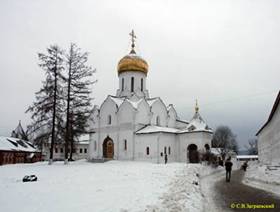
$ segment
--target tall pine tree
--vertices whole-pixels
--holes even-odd
[[[38,54],[39,60],[39,65],[45,72],[46,78],[43,82],[43,86],[36,94],[36,101],[28,108],[27,112],[32,113],[32,124],[28,127],[33,130],[33,134],[36,134],[34,139],[41,143],[38,144],[42,146],[44,142],[48,143],[51,138],[50,156],[49,159],[49,164],[51,164],[53,159],[53,151],[55,143],[63,142],[64,129],[64,125],[63,114],[64,110],[62,79],[63,79],[62,72],[64,70],[63,63],[63,52],[58,46],[54,45],[47,48],[47,54],[40,53]]]
[[[92,81],[92,77],[95,71],[92,67],[87,65],[88,57],[88,52],[82,52],[81,49],[76,46],[76,44],[71,44],[68,54],[66,56],[66,67],[68,71],[67,84],[67,103],[66,122],[65,145],[65,161],[68,161],[68,148],[70,142],[70,155],[69,160],[73,160],[74,143],[78,141],[79,136],[86,133],[87,125],[91,110],[91,102],[92,98],[90,97],[91,93],[91,87],[96,81]]]

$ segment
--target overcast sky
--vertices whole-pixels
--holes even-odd
[[[129,33],[133,28],[137,36],[136,51],[148,62],[150,67],[147,80],[147,87],[152,97],[160,96],[166,104],[172,103],[178,111],[180,118],[188,120],[193,116],[195,99],[199,101],[201,115],[213,129],[219,125],[228,125],[237,136],[241,148],[256,132],[267,119],[280,86],[280,0],[199,0],[183,1],[175,0],[170,1],[158,0],[105,0],[101,1],[85,0],[47,0],[0,0],[0,9],[0,135],[9,135],[20,119],[25,127],[30,121],[30,115],[24,112],[35,98],[34,93],[39,90],[44,76],[38,65],[37,52],[43,52],[51,44],[57,44],[64,48],[68,47],[71,42],[75,42],[84,50],[90,52],[89,63],[98,70],[96,76],[98,82],[93,89],[95,99],[93,104],[101,104],[108,94],[115,95],[118,84],[118,80],[116,68],[119,59],[129,52],[130,46]]]

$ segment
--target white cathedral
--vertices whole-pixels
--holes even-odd
[[[180,120],[175,109],[172,104],[166,105],[160,97],[150,97],[148,89],[146,87],[146,81],[148,73],[148,63],[142,58],[136,54],[134,41],[135,37],[133,30],[131,34],[132,40],[131,51],[119,61],[117,68],[119,83],[119,87],[116,92],[116,95],[108,95],[100,107],[94,106],[90,119],[90,131],[89,156],[90,160],[110,159],[121,160],[140,160],[161,163],[166,153],[169,161],[197,163],[199,160],[199,156],[198,152],[203,152],[210,148],[213,133],[200,115],[198,105],[196,104],[193,118],[188,122]]]

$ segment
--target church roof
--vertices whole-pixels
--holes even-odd
[[[157,133],[161,132],[168,133],[177,133],[181,130],[175,128],[171,128],[165,127],[155,126],[149,125],[137,131],[136,134],[142,134]]]
[[[108,97],[113,100],[116,104],[119,108],[120,106],[123,102],[125,99],[124,97],[120,97],[110,96]]]
[[[115,101],[115,103],[118,107],[119,108],[124,101],[126,101],[131,104],[133,108],[138,109],[139,104],[143,101],[146,101],[150,107],[157,101],[161,99],[159,97],[151,98],[152,99],[138,98],[136,99],[124,97],[119,97],[110,95],[108,96],[114,103]]]
[[[161,98],[157,97],[156,97],[154,98],[146,99],[146,100],[149,105],[150,106],[151,106],[157,101]]]
[[[195,112],[195,113],[193,117],[188,124],[186,128],[187,129],[182,130],[181,133],[188,132],[202,132],[200,131],[209,132],[213,133],[212,129],[208,127],[208,126],[201,116],[199,112],[199,108],[197,103],[196,101]]]
[[[27,139],[27,136],[24,130],[23,129],[22,124],[21,126],[21,121],[19,121],[19,123],[15,130],[12,131],[11,137],[25,139]]]
[[[133,101],[129,99],[127,101],[136,109],[137,109],[139,105],[144,99],[142,99],[144,98],[140,99],[137,101]]]
[[[129,34],[131,37],[132,44],[131,45],[131,50],[129,54],[125,56],[119,61],[117,69],[118,69],[118,74],[122,73],[123,72],[129,72],[133,71],[141,72],[147,75],[148,69],[148,63],[142,58],[138,55],[136,54],[135,47],[135,41],[136,37],[134,31],[132,30],[133,31]]]
[[[267,126],[272,119],[274,115],[274,114],[276,111],[279,105],[280,101],[280,89],[279,91],[273,106],[268,119],[258,132],[256,134],[257,137],[263,129]]]

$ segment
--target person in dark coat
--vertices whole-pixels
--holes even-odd
[[[248,162],[246,161],[245,161],[242,166],[242,168],[245,172],[248,166]]]
[[[226,160],[225,164],[226,174],[226,182],[230,182],[231,174],[232,167],[233,163],[231,161],[231,157],[230,157]]]
[[[224,166],[223,161],[221,157],[220,158],[219,156],[218,161],[219,166]]]
[[[166,165],[168,161],[168,157],[166,153],[164,157],[165,163]]]

